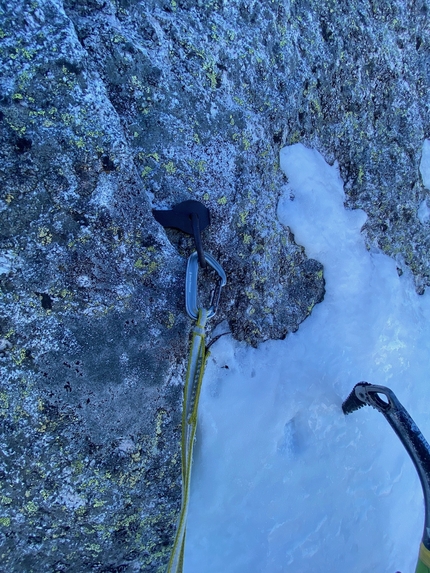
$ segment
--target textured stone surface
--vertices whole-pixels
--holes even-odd
[[[0,177],[0,285],[0,411],[2,426],[0,457],[0,557],[7,571],[164,571],[180,502],[179,442],[181,391],[190,325],[183,306],[185,262],[193,241],[175,230],[164,231],[151,217],[151,208],[166,208],[185,199],[199,199],[212,210],[212,226],[204,232],[204,245],[223,265],[229,278],[214,325],[226,319],[235,338],[254,344],[295,331],[324,293],[323,268],[310,258],[276,219],[276,203],[286,181],[277,164],[281,146],[299,141],[318,149],[330,161],[338,160],[346,186],[348,207],[363,207],[370,216],[364,230],[370,247],[377,246],[413,270],[419,292],[429,283],[428,226],[416,217],[426,193],[417,173],[423,140],[429,136],[429,68],[428,2],[241,1],[167,0],[138,1],[21,1],[0,3]]]

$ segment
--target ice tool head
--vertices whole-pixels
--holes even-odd
[[[342,405],[342,407],[344,414],[348,414],[366,405],[372,406],[374,408],[383,413],[387,412],[399,406],[401,406],[394,393],[387,387],[370,384],[366,382],[359,382],[354,388]]]

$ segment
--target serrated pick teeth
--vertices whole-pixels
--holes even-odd
[[[347,415],[365,406],[367,404],[358,398],[355,392],[355,387],[350,394],[342,404],[342,409],[345,415]]]
[[[352,391],[343,403],[342,405],[342,409],[345,415],[347,415],[361,408],[366,405],[373,406],[372,402],[368,400],[367,387],[373,386],[367,382],[362,381],[355,385]]]

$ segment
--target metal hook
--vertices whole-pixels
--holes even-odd
[[[191,319],[197,320],[199,311],[197,287],[198,271],[198,253],[194,252],[188,259],[186,274],[185,297],[185,303],[187,312]],[[204,252],[204,256],[207,263],[216,271],[219,276],[219,281],[212,292],[210,304],[207,315],[208,319],[214,316],[217,310],[222,287],[226,285],[226,276],[223,269],[213,256],[208,253]]]

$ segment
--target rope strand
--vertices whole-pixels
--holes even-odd
[[[182,418],[182,501],[176,534],[168,566],[167,573],[182,573],[185,547],[186,523],[189,503],[193,450],[197,426],[198,407],[202,382],[206,364],[209,354],[206,350],[205,343],[205,327],[207,319],[207,310],[199,309],[197,321],[193,331],[184,390],[184,398]]]

